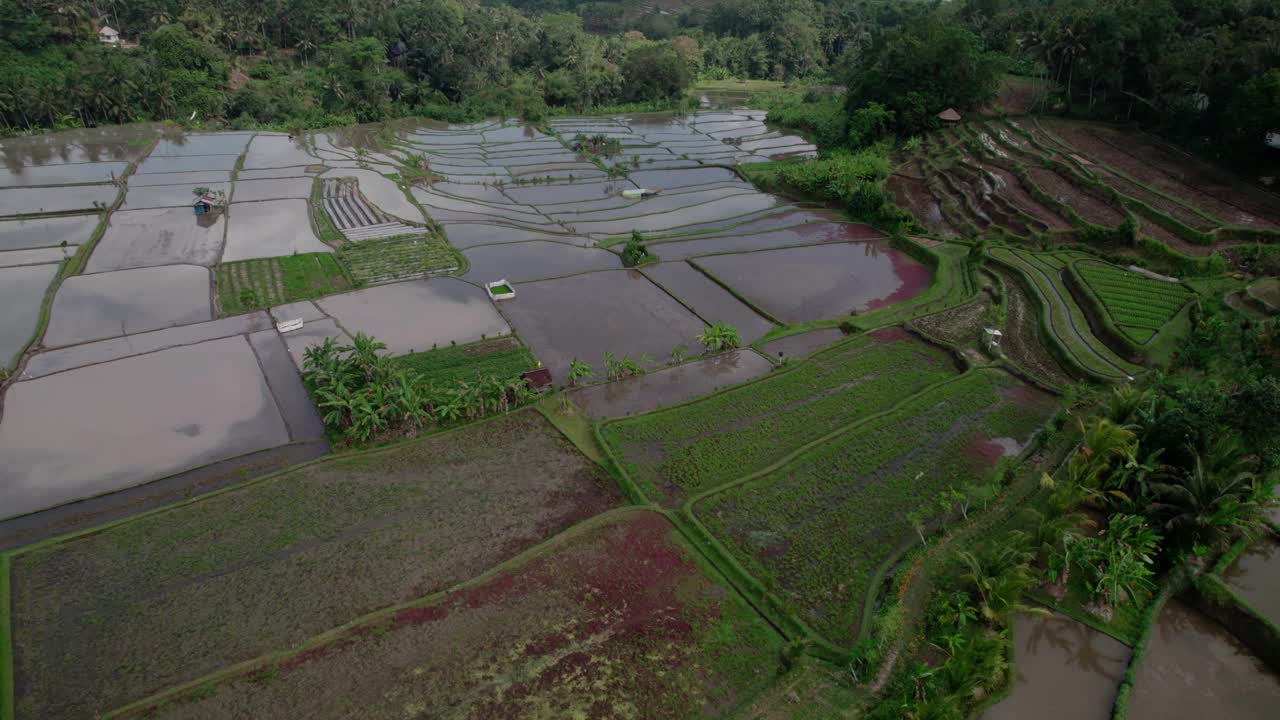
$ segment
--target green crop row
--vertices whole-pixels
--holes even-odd
[[[982,451],[985,440],[1001,437],[1027,440],[1052,412],[1052,398],[1032,390],[1001,370],[981,368],[911,399],[896,410],[858,426],[766,475],[716,494],[695,506],[695,513],[767,587],[776,588],[797,613],[835,644],[850,645],[857,639],[865,601],[878,568],[899,549],[912,543],[917,534],[910,516],[918,511],[925,519],[940,513],[939,494],[952,487],[958,490],[987,481],[993,464]]]
[[[1059,359],[1076,367],[1089,376],[1101,379],[1114,380],[1137,374],[1139,367],[1121,358],[1093,334],[1083,311],[1075,302],[1062,277],[1065,264],[1090,255],[1074,251],[1037,253],[1002,247],[990,249],[988,256],[1021,274],[1044,307],[1043,319],[1050,341],[1058,343]],[[1053,266],[1064,261],[1062,268]]]
[[[288,302],[310,299],[348,290],[351,285],[346,275],[330,253],[308,253],[274,258],[248,260],[221,264],[216,270],[218,300],[224,314],[231,315]]]
[[[469,382],[494,378],[508,380],[536,367],[536,361],[531,353],[515,339],[510,337],[482,341],[461,346],[441,348],[407,355],[396,358],[396,362],[403,367],[414,368],[426,384],[454,384],[460,380]]]
[[[649,497],[676,504],[683,498],[768,466],[805,444],[887,406],[953,374],[956,370],[948,353],[892,329],[859,337],[816,355],[801,364],[704,399],[651,414],[611,422],[602,427],[602,434],[627,472]]]
[[[1073,267],[1088,289],[1120,331],[1131,340],[1140,345],[1149,342],[1160,329],[1171,320],[1194,294],[1182,285],[1145,277],[1139,274],[1098,262],[1076,262]]]
[[[346,243],[338,249],[338,256],[346,265],[355,279],[361,283],[377,283],[400,279],[418,278],[424,275],[457,271],[461,266],[460,256],[441,238],[433,234],[424,233]]]

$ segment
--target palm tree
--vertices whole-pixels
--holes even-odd
[[[1188,446],[1192,459],[1191,467],[1167,476],[1165,481],[1152,483],[1149,488],[1154,501],[1148,506],[1148,514],[1160,519],[1165,529],[1191,543],[1222,548],[1241,535],[1259,529],[1263,523],[1265,510],[1274,505],[1274,477],[1261,477],[1252,470],[1253,461],[1244,454],[1237,438],[1224,429],[1220,429],[1216,440],[1205,453],[1195,446]]]
[[[1033,580],[1030,563],[1034,556],[1029,547],[1029,541],[1025,533],[1014,531],[1005,541],[985,548],[980,555],[968,550],[958,552],[957,557],[967,570],[961,577],[965,582],[970,583],[980,598],[979,609],[984,618],[990,621],[995,621],[1022,607],[1017,602],[1022,592]]]

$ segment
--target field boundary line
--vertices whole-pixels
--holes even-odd
[[[441,590],[367,613],[309,638],[291,648],[266,653],[222,668],[195,679],[171,686],[153,694],[101,714],[103,720],[137,717],[142,713],[167,701],[179,699],[183,694],[203,686],[219,684],[276,662],[288,659],[339,640],[350,630],[390,618],[406,610],[433,606],[452,595],[491,580],[504,573],[521,567],[585,533],[613,523],[630,514],[651,513],[670,521],[663,513],[652,508],[632,506],[626,506],[611,509],[586,519],[491,567],[480,574]]]

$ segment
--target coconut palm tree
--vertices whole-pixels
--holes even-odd
[[[1192,461],[1190,467],[1169,474],[1164,481],[1152,483],[1149,488],[1154,501],[1148,506],[1148,514],[1158,519],[1166,530],[1187,544],[1201,544],[1221,549],[1243,534],[1255,531],[1262,526],[1265,511],[1276,503],[1273,494],[1275,477],[1260,477],[1253,469],[1253,460],[1244,454],[1238,439],[1224,428],[1207,451],[1189,445]]]
[[[1033,580],[1030,563],[1034,555],[1030,549],[1029,539],[1024,532],[1014,531],[1005,541],[985,548],[977,553],[967,550],[958,552],[957,557],[967,571],[961,577],[979,595],[979,610],[986,620],[993,622],[1005,617],[1011,612],[1020,608],[1018,600],[1022,592]]]

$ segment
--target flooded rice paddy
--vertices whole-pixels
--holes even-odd
[[[103,363],[14,384],[7,393],[4,420],[0,427],[0,483],[4,516],[19,515],[96,494],[121,489],[212,462],[290,442],[288,431],[251,346],[245,337],[232,337]]]
[[[6,394],[0,448],[27,448],[6,470],[0,490],[1,515],[25,512],[291,441],[305,425],[288,405],[305,349],[329,337],[346,344],[357,332],[373,335],[397,355],[516,333],[561,383],[573,357],[593,364],[602,380],[605,353],[646,361],[655,370],[671,362],[671,351],[702,352],[695,339],[709,322],[728,321],[750,343],[774,325],[738,297],[759,288],[723,287],[683,260],[705,255],[879,238],[875,230],[759,192],[733,166],[816,152],[810,143],[767,127],[759,110],[555,119],[543,127],[499,119],[464,125],[407,121],[381,126],[356,126],[291,137],[274,132],[185,133],[160,126],[133,125],[0,142],[0,215],[69,212],[78,215],[0,220],[0,298],[8,309],[0,326],[0,352],[11,358],[31,340],[44,301],[51,320]],[[217,286],[209,270],[227,262],[333,250],[315,232],[310,204],[315,179],[352,178],[366,203],[410,232],[438,231],[466,260],[461,276],[383,284],[230,318],[217,318]],[[671,368],[631,382],[590,391],[593,413],[636,412],[713,390],[766,371],[763,357],[746,351]],[[639,231],[662,262],[632,272],[622,269],[619,240]],[[197,186],[224,193],[231,204],[223,211],[197,217],[190,206]],[[68,277],[46,301],[58,264],[84,246],[84,275]],[[436,178],[412,185],[397,182],[407,158],[424,158]],[[894,278],[843,301],[869,303],[901,291],[900,267]],[[505,277],[516,286],[517,298],[495,306],[481,285]],[[616,138],[616,152],[586,153],[578,135]],[[303,328],[279,335],[271,323],[301,318]],[[66,434],[50,435],[66,415],[78,416]],[[105,424],[111,405],[126,405],[125,416]],[[875,269],[849,255],[861,278]],[[644,188],[646,197],[625,197],[622,192]],[[833,260],[816,256],[812,270]]]
[[[213,319],[209,288],[209,272],[205,267],[190,265],[174,265],[68,277],[62,284],[55,297],[43,342],[46,347],[58,347],[169,327],[204,322]]]
[[[724,387],[738,384],[767,373],[773,367],[762,355],[752,350],[737,350],[611,383],[599,384],[574,391],[570,397],[586,414],[594,418],[609,418],[642,413],[691,400]]]
[[[773,324],[736,298],[731,293],[689,264],[681,262],[668,262],[644,268],[643,273],[668,293],[678,298],[692,311],[707,324],[721,322],[729,324],[739,331],[743,344],[749,344],[755,342],[772,328]]]
[[[1013,632],[1016,669],[1015,683],[1011,694],[981,715],[981,720],[1020,720],[1031,717],[1041,720],[1106,720],[1110,719],[1116,691],[1131,656],[1130,649],[1120,642],[1059,613],[1045,618],[1022,614],[1015,619]]]
[[[465,343],[510,334],[510,329],[483,289],[454,278],[437,278],[381,286],[317,300],[316,305],[350,333],[363,332],[386,344],[389,352],[396,355],[429,350],[434,347]]]
[[[36,328],[43,299],[50,284],[56,275],[58,266],[53,264],[0,268],[0,314],[0,366],[7,367],[12,363],[16,354],[26,346]]]
[[[521,338],[556,377],[563,379],[572,358],[590,364],[603,377],[605,352],[638,360],[643,354],[662,361],[677,347],[695,348],[695,336],[702,332],[704,325],[696,316],[639,272],[620,270],[588,273],[556,279],[516,285],[517,299],[503,306],[503,311]]]
[[[96,215],[92,215],[30,219],[23,219],[0,221],[0,252],[23,249],[59,246],[65,244],[74,246],[87,242],[100,220]]]
[[[257,202],[235,203],[229,212],[225,246],[222,255],[222,262],[285,256],[302,253],[333,252],[333,248],[320,241],[310,226],[308,204],[305,200],[288,199]]]
[[[767,250],[756,253],[709,256],[696,261],[699,266],[732,287],[772,316],[784,322],[801,322],[839,317],[909,299],[928,287],[932,274],[924,265],[879,241],[860,242]]]
[[[1163,608],[1143,659],[1128,710],[1128,717],[1134,720],[1197,720],[1204,718],[1262,719],[1275,717],[1280,701],[1280,678],[1221,626],[1174,599]]]

